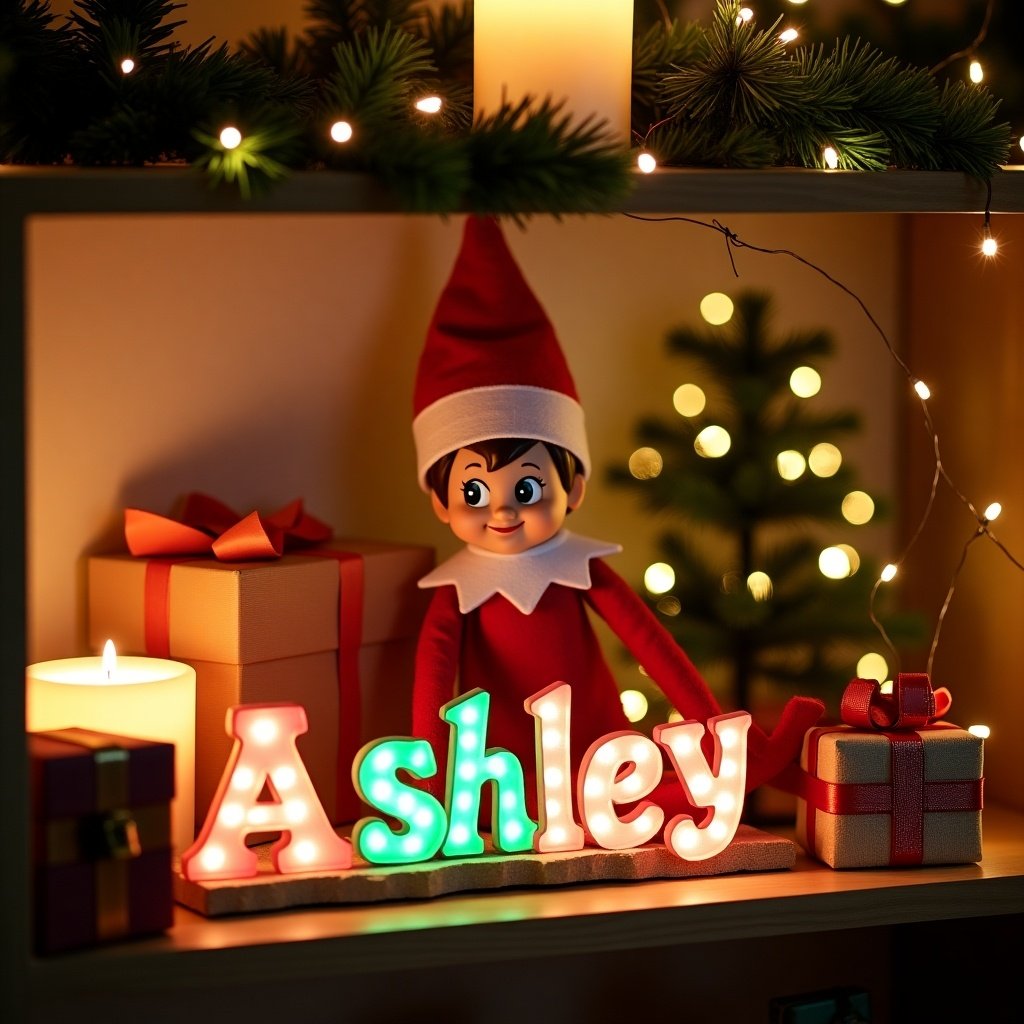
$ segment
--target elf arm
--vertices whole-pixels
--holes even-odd
[[[723,712],[694,664],[629,585],[601,560],[595,559],[590,563],[592,583],[587,599],[596,612],[604,619],[674,706],[686,719],[704,721]],[[747,786],[748,791],[770,780],[799,755],[804,733],[817,721],[824,709],[822,702],[810,698],[794,697],[787,702],[778,724],[770,737],[754,724],[748,735],[748,757]]]
[[[437,760],[438,774],[427,783],[426,790],[439,799],[444,799],[449,727],[439,716],[440,708],[454,697],[461,647],[463,618],[458,607],[457,592],[453,586],[443,586],[435,589],[420,631],[417,649],[412,699],[412,732],[415,737],[427,739],[431,744]]]

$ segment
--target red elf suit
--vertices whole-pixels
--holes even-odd
[[[479,686],[491,695],[486,744],[511,750],[524,766],[531,813],[536,810],[535,721],[524,709],[524,700],[556,681],[572,685],[570,758],[575,771],[590,743],[608,733],[631,729],[589,618],[591,613],[603,618],[684,718],[704,721],[722,712],[694,665],[632,589],[602,559],[621,550],[618,545],[582,538],[562,529],[542,543],[512,555],[469,545],[419,582],[435,591],[420,634],[413,693],[412,734],[430,740],[439,764],[445,764],[450,730],[437,711],[455,696]],[[427,491],[427,470],[440,458],[481,441],[519,437],[556,445],[575,455],[584,477],[591,469],[584,422],[573,380],[550,322],[518,268],[494,219],[468,218],[460,253],[431,323],[417,372],[413,427],[420,485]],[[792,698],[771,737],[753,725],[748,736],[747,790],[774,777],[798,755],[803,736],[824,710],[819,700]],[[688,808],[683,788],[669,776],[649,797],[671,814]],[[434,777],[430,788],[441,791],[444,780]]]

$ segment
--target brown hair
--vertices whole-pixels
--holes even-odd
[[[483,457],[489,471],[493,472],[506,466],[522,456],[538,443],[537,439],[514,438],[498,438],[464,446]],[[563,488],[567,493],[571,490],[577,475],[582,473],[582,465],[575,455],[562,447],[546,442],[541,442],[550,455]],[[448,508],[448,492],[451,470],[457,452],[453,451],[439,459],[426,472],[426,482],[444,507]]]

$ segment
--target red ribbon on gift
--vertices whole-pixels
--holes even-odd
[[[841,727],[813,729],[808,738],[808,766],[802,777],[801,794],[806,801],[806,847],[814,851],[816,810],[834,814],[890,814],[890,863],[894,865],[920,864],[923,859],[924,813],[936,811],[980,811],[983,801],[982,780],[928,782],[924,781],[924,749],[920,731],[954,727],[936,721],[951,707],[951,695],[945,687],[934,691],[928,676],[922,673],[899,673],[895,679],[892,694],[883,694],[878,681],[855,679],[845,688],[839,714],[848,727],[880,732],[890,743],[891,781],[886,783],[830,783],[817,778],[817,757],[819,741],[825,734],[848,731]]]
[[[144,621],[146,654],[170,658],[170,574],[172,567],[199,558],[215,558],[226,563],[279,558],[288,551],[302,550],[305,555],[336,559],[339,573],[339,646],[338,650],[339,726],[336,817],[341,821],[356,818],[360,807],[351,786],[350,770],[360,742],[361,700],[358,662],[362,633],[364,584],[363,557],[355,553],[312,547],[332,538],[332,528],[305,511],[301,498],[264,517],[256,510],[243,517],[216,498],[195,491],[187,495],[180,520],[134,508],[125,509],[125,538],[131,555],[148,558],[144,583]]]

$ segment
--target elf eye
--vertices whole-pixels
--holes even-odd
[[[481,481],[477,479],[472,479],[462,484],[462,489],[465,501],[468,506],[475,508],[480,508],[485,507],[489,504],[490,494],[488,487]]]
[[[528,476],[521,479],[516,483],[515,490],[515,497],[518,503],[522,505],[531,505],[537,502],[541,499],[543,492],[543,482],[537,478],[532,476]]]

